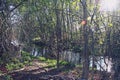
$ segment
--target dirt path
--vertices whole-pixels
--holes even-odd
[[[69,68],[67,67],[61,67],[59,70],[55,68],[46,68],[48,65],[45,63],[41,62],[37,60],[35,60],[33,61],[31,66],[26,66],[23,68],[18,70],[14,70],[14,71],[8,73],[8,75],[11,75],[13,79],[14,80],[76,80],[72,77],[74,76],[67,76],[67,73],[66,76],[64,72]],[[0,79],[1,80],[2,80],[2,78]],[[69,69],[71,69],[70,67]]]
[[[8,75],[11,75],[13,79],[14,80],[81,80],[78,78],[82,77],[80,76],[82,72],[81,73],[82,69],[81,71],[80,67],[76,67],[76,68],[68,66],[61,67],[59,70],[56,68],[51,67],[53,68],[45,68],[48,66],[47,63],[41,62],[37,60],[35,60],[33,61],[31,66],[26,66],[23,68],[18,70],[14,70],[14,71],[8,73]],[[99,77],[99,75],[97,74],[95,74],[95,77]],[[1,77],[0,80],[5,80],[5,79]],[[95,79],[98,80],[102,80],[100,79]]]

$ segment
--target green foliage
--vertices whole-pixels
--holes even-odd
[[[56,64],[57,61],[56,60],[48,59],[46,61],[47,63],[51,63]]]
[[[24,66],[24,64],[22,63],[12,63],[14,62],[6,64],[6,67],[9,71],[17,69],[25,67]]]
[[[47,67],[55,67],[57,63],[57,61],[53,59],[47,59],[44,57],[38,57],[38,60],[43,62],[47,63]]]
[[[17,58],[14,58],[11,60],[12,61],[6,64],[6,68],[10,71],[11,70],[18,69],[24,66],[20,66],[23,64],[21,63],[20,62]]]
[[[14,58],[10,61],[13,62],[15,64],[20,63],[20,60],[16,58]]]
[[[22,60],[27,61],[31,61],[31,57],[30,56],[26,56],[22,58],[24,59]]]
[[[23,51],[21,53],[22,57],[31,55],[27,52]]]
[[[38,57],[38,60],[42,61],[46,61],[46,58],[44,57]]]
[[[12,63],[10,64],[6,64],[6,68],[10,71],[11,70],[13,70],[14,66],[13,68],[14,64]]]
[[[59,66],[65,66],[69,68],[71,68],[75,67],[75,64],[65,61],[61,60],[59,64],[61,65]]]
[[[28,61],[21,62],[25,65],[29,65],[30,62],[29,61]]]
[[[60,29],[57,30],[62,32],[59,33],[61,34],[60,37],[61,38],[66,40],[65,44],[62,43],[62,41],[64,41],[59,39],[61,48],[63,46],[65,46],[65,48],[71,48],[68,50],[71,50],[76,53],[81,52],[83,47],[85,43],[88,44],[87,48],[89,48],[89,52],[95,55],[99,55],[101,54],[103,55],[108,51],[112,52],[112,54],[109,54],[115,57],[119,57],[120,49],[120,39],[118,39],[119,37],[119,33],[120,32],[116,33],[117,30],[112,29],[120,26],[115,23],[120,20],[115,20],[118,18],[109,18],[113,15],[110,15],[106,14],[106,16],[100,12],[99,11],[98,5],[91,4],[86,3],[87,9],[87,14],[89,14],[89,16],[87,20],[87,23],[88,29],[86,29],[86,32],[84,32],[84,28],[83,28],[78,24],[77,23],[81,22],[83,18],[83,11],[82,6],[80,2],[80,0],[29,0],[28,2],[26,1],[23,5],[19,6],[16,10],[18,9],[21,20],[20,25],[21,29],[19,31],[21,30],[22,31],[20,37],[22,41],[19,42],[25,41],[26,43],[30,41],[31,40],[39,40],[44,41],[49,44],[47,47],[48,50],[48,46],[52,51],[57,50],[57,46],[59,45],[57,42],[58,35],[56,35],[57,26],[59,26],[55,23],[59,23]],[[31,62],[34,58],[39,59],[39,61],[42,61],[48,64],[48,66],[56,66],[57,61],[55,60],[47,59],[43,57],[39,57],[37,58],[24,51],[22,51],[21,59],[22,63],[17,59],[13,57],[11,63],[8,63],[6,67],[10,70],[17,69],[24,66],[25,65],[29,65],[33,64]],[[0,58],[0,64],[3,64],[5,60],[7,61],[11,60],[10,55],[13,54],[8,52],[8,53],[3,54],[3,62]],[[75,66],[72,64],[64,61],[60,61],[60,65],[73,66]],[[8,0],[8,4],[9,3],[17,4],[21,2],[21,0]],[[7,34],[8,28],[4,27],[0,27],[1,30],[3,34]],[[73,40],[80,45],[72,45],[70,42]],[[85,42],[85,37],[84,33],[87,35],[88,43]],[[6,42],[8,41],[6,39],[3,43],[4,39],[0,39],[2,43],[7,44]],[[111,35],[111,32],[116,35],[111,36],[111,37],[109,35]],[[5,48],[9,46],[8,45],[6,46],[3,45],[6,50],[8,50]],[[5,35],[0,35],[1,36],[3,36],[2,38],[4,38],[4,36]],[[56,14],[57,11],[60,14]],[[107,40],[107,36],[111,38],[109,38]],[[93,19],[91,23],[92,16],[93,18]],[[79,26],[79,30],[78,28],[75,28]],[[8,19],[9,19],[9,17],[5,18]],[[114,38],[113,40],[111,39],[113,37]],[[110,43],[107,41],[110,40]],[[5,30],[2,28],[6,28]],[[11,32],[10,30],[8,33]],[[13,35],[8,35],[11,36]],[[93,50],[91,49],[94,48]],[[105,27],[105,31],[104,29]],[[32,31],[32,35],[31,33]],[[109,47],[110,45],[110,49]]]
[[[60,65],[65,65],[70,64],[68,62],[64,61],[61,60],[60,63]]]
[[[28,62],[32,61],[32,59],[36,58],[31,55],[30,54],[30,53],[23,51],[22,51],[21,55],[22,59],[20,59],[24,62],[25,61],[30,61]]]
[[[21,60],[17,59],[18,58],[14,58],[10,61],[12,62],[7,63],[6,66],[6,67],[9,71],[21,68],[25,66],[26,65],[32,65],[31,61],[36,57],[31,56],[29,53],[28,53],[24,51],[22,51],[21,58]],[[21,61],[22,61],[22,62],[21,63]]]
[[[57,62],[58,61],[54,60],[47,59],[46,63],[48,63],[48,67],[56,67]]]
[[[32,40],[35,41],[39,41],[40,39],[40,37],[36,37]]]
[[[44,57],[38,57],[37,59],[40,61],[47,63],[47,67],[56,67],[57,61],[54,59],[47,59]],[[60,60],[59,64],[61,65],[59,66],[64,66],[68,65],[72,66],[72,64],[68,62],[61,60]]]

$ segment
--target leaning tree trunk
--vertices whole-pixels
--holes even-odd
[[[18,34],[13,34],[13,26],[11,26],[11,23],[5,15],[3,16],[4,15],[0,15],[0,57],[2,61],[3,59],[4,63],[7,62],[8,62],[14,58],[17,57],[18,54],[17,54],[20,50],[20,46],[15,44],[15,41],[14,43],[13,38],[16,37],[14,36]]]

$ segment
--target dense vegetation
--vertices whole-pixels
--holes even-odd
[[[64,66],[74,66],[77,65],[63,60],[62,61],[61,54],[67,51],[73,52],[74,54],[79,53],[80,59],[79,63],[81,71],[82,71],[79,77],[79,79],[88,80],[89,72],[92,75],[91,80],[93,80],[93,75],[95,74],[96,70],[95,64],[97,63],[97,57],[99,56],[103,56],[103,59],[107,59],[112,61],[113,65],[112,65],[114,72],[114,80],[119,80],[120,74],[120,19],[120,14],[119,7],[114,10],[107,8],[107,10],[101,10],[101,9],[103,5],[101,5],[102,0],[0,0],[0,67],[4,67],[8,69],[4,72],[8,72],[16,69],[20,69],[26,66],[29,66],[33,64],[32,61],[37,60],[39,60],[47,64],[46,68],[47,67],[57,68],[58,71],[61,67],[61,65]],[[100,63],[100,68],[103,69],[101,73],[106,75],[103,80],[109,80],[108,74],[106,70],[104,70]],[[92,65],[90,68],[90,60],[92,57]],[[38,53],[37,56],[34,56],[37,50]],[[118,6],[120,4],[119,0],[118,2]],[[104,64],[108,65],[105,61]],[[6,77],[10,78],[9,76]],[[108,3],[110,2],[109,0]],[[81,68],[82,65],[82,70]],[[3,71],[5,70],[0,70]]]

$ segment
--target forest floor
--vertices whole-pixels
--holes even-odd
[[[67,65],[69,66],[62,66],[58,69],[54,67],[47,67],[47,63],[41,62],[43,61],[34,60],[33,59],[32,64],[33,65],[25,66],[23,68],[16,70],[15,70],[11,72],[6,73],[6,74],[11,76],[13,79],[14,80],[80,80],[81,75],[82,71],[83,70],[79,67],[75,67]],[[95,71],[94,77],[93,75],[94,80],[107,80],[105,79],[100,79],[104,76],[102,75],[101,77],[100,72],[101,71]],[[90,74],[89,73],[89,78],[92,78],[91,77],[91,72],[89,72]],[[3,75],[2,74],[0,80],[6,80],[2,78]],[[10,80],[12,80],[11,78]],[[92,79],[90,79],[88,79],[90,80]]]

